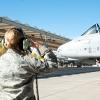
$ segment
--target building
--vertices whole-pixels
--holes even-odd
[[[17,26],[22,28],[28,37],[32,39],[34,41],[39,41],[37,42],[41,45],[45,45],[50,48],[55,49],[57,49],[59,45],[60,45],[66,42],[70,41],[70,39],[62,37],[53,33],[46,31],[45,31],[41,29],[35,28],[37,27],[32,27],[28,25],[24,24],[22,24],[18,21],[13,21],[6,17],[0,17],[0,35],[1,39],[4,35],[4,34],[6,31],[7,30],[12,27]]]

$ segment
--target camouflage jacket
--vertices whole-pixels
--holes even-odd
[[[31,63],[30,65],[30,61],[29,59],[25,59],[29,57],[26,57],[26,58],[21,55],[17,53],[11,49],[8,49],[6,53],[0,57],[0,100],[35,100],[33,88],[34,73],[34,69],[33,66],[29,66],[33,64]]]

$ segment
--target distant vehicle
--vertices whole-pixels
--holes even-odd
[[[91,27],[84,33],[79,37],[71,41],[64,44],[59,47],[58,46],[57,53],[59,59],[60,57],[66,59],[74,64],[74,63],[77,64],[77,67],[81,67],[84,64],[85,65],[89,64],[87,65],[95,65],[96,63],[96,59],[98,59],[99,61],[100,57],[100,28],[98,24],[96,24]]]

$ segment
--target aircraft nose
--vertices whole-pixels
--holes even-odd
[[[60,55],[62,51],[62,48],[60,46],[57,50],[57,55]]]
[[[68,44],[61,45],[57,50],[58,55],[63,56],[69,56],[73,54],[74,53],[74,49],[75,47],[74,42],[72,46],[72,43],[66,43]]]

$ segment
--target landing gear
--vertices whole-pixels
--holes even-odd
[[[81,68],[82,66],[82,64],[77,64],[77,68]]]
[[[76,64],[77,68],[81,68],[82,67],[82,63],[80,62],[76,62]]]

